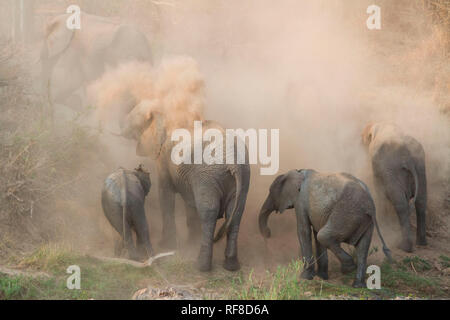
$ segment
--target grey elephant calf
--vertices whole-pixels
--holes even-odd
[[[150,242],[149,233],[144,206],[145,198],[151,187],[151,182],[149,173],[144,170],[142,166],[140,166],[132,171],[120,168],[105,179],[101,198],[103,210],[106,217],[113,227],[122,236],[122,241],[116,242],[115,254],[119,256],[124,246],[126,250],[130,259],[137,260],[147,259],[153,255],[153,250]],[[136,248],[133,242],[132,231],[135,231],[137,244]]]
[[[393,125],[382,123],[368,124],[362,134],[363,143],[368,146],[375,180],[376,188],[380,195],[385,195],[393,205],[398,216],[400,222],[402,233],[402,240],[398,247],[407,252],[412,252],[413,248],[410,221],[410,215],[411,211],[410,204],[415,206],[417,222],[417,232],[416,243],[420,245],[426,245],[426,215],[427,193],[425,162],[425,154],[423,148],[419,142],[413,138],[403,134],[399,128]]]
[[[318,266],[318,276],[324,279],[328,279],[328,262],[327,249],[331,250],[341,262],[341,272],[347,273],[357,269],[353,287],[365,287],[364,277],[366,269],[366,262],[373,232],[374,224],[382,241],[384,254],[391,260],[390,252],[382,237],[376,220],[374,203],[368,189],[364,183],[347,173],[333,174],[320,173],[313,170],[293,170],[276,178],[270,187],[270,192],[261,209],[259,216],[259,225],[261,234],[268,239],[271,234],[267,224],[270,213],[276,211],[281,213],[287,209],[295,208],[297,220],[297,231],[305,267],[301,277],[305,279],[312,279],[316,273],[312,248],[311,229],[315,238],[316,250],[316,259]],[[356,254],[357,264],[355,264],[352,257],[341,248],[340,243],[347,243],[356,247]]]

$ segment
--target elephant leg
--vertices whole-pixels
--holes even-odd
[[[341,272],[345,274],[353,271],[356,269],[356,265],[353,260],[352,256],[351,256],[341,248],[340,243],[337,239],[336,235],[333,234],[328,222],[318,233],[317,236],[317,240],[325,247],[330,249],[336,256],[339,260],[341,264]]]
[[[169,249],[176,249],[177,245],[176,235],[175,216],[174,212],[175,206],[175,193],[172,189],[167,183],[164,179],[160,179],[159,192],[160,207],[161,207],[163,225],[162,228],[162,238],[158,245],[162,248]]]
[[[297,231],[299,242],[301,247],[302,255],[302,259],[305,264],[304,269],[300,277],[304,279],[312,280],[315,274],[314,265],[314,259],[312,251],[311,226],[309,220],[304,213],[297,213]]]
[[[321,278],[325,280],[329,279],[328,278],[328,261],[327,248],[320,243],[317,239],[317,232],[314,231],[315,244],[316,248],[316,259],[318,267],[318,270],[317,275]]]
[[[219,206],[214,207],[206,208],[199,208],[198,210],[202,223],[202,237],[200,250],[198,258],[197,265],[198,269],[203,272],[210,271],[212,267],[213,245],[214,234],[218,215],[219,211]]]
[[[106,218],[117,233],[114,236],[114,255],[118,257],[122,256],[125,248],[124,246],[123,231],[123,213],[122,206],[117,202],[110,198],[108,193],[103,189],[101,200],[102,207]],[[131,234],[131,230],[128,225],[128,229],[125,233]]]
[[[137,247],[138,253],[140,258],[147,259],[153,256],[153,249],[150,240],[149,231],[144,209],[143,204],[140,204],[138,209],[136,209],[136,214],[134,217],[134,225],[136,233]]]
[[[140,259],[146,260],[150,258],[150,257],[154,255],[154,252],[150,242],[149,239],[145,239],[147,238],[144,231],[144,235],[140,234],[143,231],[139,231],[135,234],[137,234],[137,252],[139,256]]]
[[[419,245],[427,245],[426,234],[426,199],[423,198],[425,197],[418,197],[415,204],[416,210],[417,227],[416,236],[416,244]]]
[[[132,260],[139,260],[139,259],[134,243],[133,244],[132,230],[129,223],[125,221],[125,227],[124,229],[125,235],[122,234],[122,237],[124,237],[124,245],[126,250],[128,254],[128,258]]]
[[[194,244],[198,242],[200,240],[201,236],[201,223],[200,218],[195,207],[192,207],[186,204],[185,203],[186,216],[186,220],[188,231],[188,243],[190,244]]]
[[[427,188],[426,183],[425,168],[420,168],[418,168],[419,188],[418,195],[416,195],[416,200],[415,205],[416,211],[417,227],[416,240],[416,244],[421,245],[427,245],[426,234],[426,216],[427,194]]]
[[[124,248],[123,244],[123,240],[121,239],[115,239],[114,242],[114,256],[119,257],[121,256]]]
[[[358,288],[366,288],[365,277],[366,269],[367,265],[367,261],[368,253],[372,237],[374,226],[372,223],[371,225],[366,231],[357,243],[356,248],[357,266],[356,277],[352,285],[353,287]]]
[[[374,182],[375,188],[374,197],[374,201],[376,205],[377,210],[377,214],[381,214],[382,216],[386,216],[389,210],[389,203],[388,205],[389,200],[386,196],[386,194],[382,183],[379,179],[375,178]]]
[[[392,203],[398,216],[401,228],[402,235],[402,239],[398,247],[402,250],[408,252],[413,252],[413,245],[411,232],[410,219],[410,208],[409,203],[404,193],[392,187],[389,187],[386,194]]]
[[[232,271],[236,271],[240,269],[240,264],[238,260],[237,251],[237,242],[240,224],[242,213],[236,214],[231,222],[230,227],[227,233],[227,242],[225,252],[225,260],[223,266],[226,270]],[[234,207],[234,199],[227,205],[226,216],[232,215],[231,214]]]

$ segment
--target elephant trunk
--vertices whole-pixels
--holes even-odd
[[[274,205],[272,199],[269,194],[263,205],[259,214],[259,227],[261,235],[265,238],[270,238],[271,234],[271,232],[267,225],[268,223],[268,219],[270,215],[274,210]]]

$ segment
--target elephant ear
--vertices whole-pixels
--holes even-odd
[[[362,140],[363,144],[367,146],[370,145],[375,138],[380,129],[380,127],[383,125],[379,123],[369,123],[364,129],[362,135]]]
[[[302,174],[296,170],[294,170],[287,173],[281,187],[281,191],[279,201],[279,212],[281,213],[287,209],[293,208],[297,197],[298,197],[301,186],[303,179]]]
[[[46,44],[47,48],[48,58],[52,58],[62,53],[69,47],[74,35],[74,30],[70,30],[66,25],[66,21],[69,15],[65,15],[51,21],[46,28]]]
[[[373,138],[372,129],[374,124],[372,123],[368,123],[370,124],[367,124],[363,131],[361,136],[363,144],[365,145],[369,145],[371,142]]]
[[[166,131],[165,121],[164,117],[162,113],[158,111],[150,111],[148,122],[147,120],[148,126],[144,130],[139,138],[138,143],[136,149],[136,154],[139,156],[148,156],[154,160],[158,158],[161,152],[162,148],[167,136]]]

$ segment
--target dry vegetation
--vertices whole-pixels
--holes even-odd
[[[87,171],[85,163],[98,161],[97,151],[101,151],[101,145],[97,142],[95,133],[79,125],[75,119],[58,127],[54,127],[49,116],[50,108],[45,100],[36,94],[31,83],[30,64],[21,50],[8,43],[3,42],[0,63],[1,84],[0,95],[1,104],[0,135],[0,261],[10,257],[20,257],[23,253],[34,249],[45,241],[53,241],[64,238],[69,239],[74,235],[79,236],[79,231],[73,228],[72,222],[83,226],[84,212],[89,210],[88,206],[80,210],[84,206],[89,205],[89,200],[78,201],[82,199],[89,199],[86,195],[90,190],[82,187],[86,182]]]
[[[395,47],[400,49],[400,55],[391,56],[388,52],[384,52],[397,73],[395,80],[400,81],[410,78],[408,85],[412,85],[419,90],[426,90],[432,93],[434,101],[444,113],[450,113],[450,2],[445,0],[410,0],[406,6],[406,1],[392,1],[385,4],[392,7],[393,12],[398,12],[387,17],[386,23],[393,31],[390,37],[400,42]],[[416,12],[420,12],[423,14],[418,16]]]

